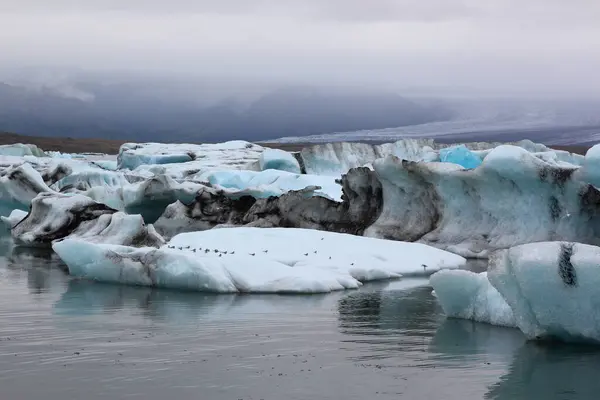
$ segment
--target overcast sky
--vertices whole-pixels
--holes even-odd
[[[416,85],[470,86],[497,91],[508,87],[526,91],[539,91],[545,88],[562,93],[600,94],[600,0],[0,0],[0,52],[3,66],[17,67],[28,65],[63,65],[99,69],[124,69],[168,72],[179,76],[213,74],[237,77],[265,77],[318,82],[328,81],[401,86]]]

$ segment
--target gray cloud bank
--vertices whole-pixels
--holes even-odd
[[[246,78],[269,78],[297,81],[354,83],[393,86],[471,86],[493,91],[511,88],[515,90],[590,95],[600,92],[600,23],[600,0],[334,0],[120,0],[0,0],[0,49],[5,67],[29,65],[66,65],[84,68],[158,71],[185,76],[217,75]]]

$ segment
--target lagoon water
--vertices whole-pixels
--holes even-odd
[[[8,400],[101,399],[205,399],[209,400],[382,399],[501,399],[505,400],[596,399],[600,390],[600,351],[594,348],[527,343],[519,331],[458,320],[446,320],[424,280],[408,280],[366,285],[361,290],[314,296],[234,295],[207,295],[108,285],[70,279],[59,260],[48,252],[12,248],[6,239],[0,243],[0,398]]]

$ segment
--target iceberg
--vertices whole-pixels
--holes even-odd
[[[478,273],[462,270],[443,270],[431,276],[430,283],[439,302],[444,312],[448,317],[472,320],[505,327],[516,327],[516,321],[511,309],[499,292],[490,284],[486,272]]]
[[[342,189],[342,202],[334,201],[321,196],[314,196],[315,187],[309,187],[296,191],[290,191],[280,196],[257,199],[243,191],[237,192],[218,191],[211,188],[205,188],[198,192],[194,201],[187,203],[181,201],[170,205],[155,223],[156,229],[166,237],[171,237],[178,233],[207,229],[222,224],[244,225],[263,227],[278,227],[305,228],[359,235],[378,218],[382,205],[381,187],[373,172],[367,168],[351,169],[339,182]]]
[[[5,225],[7,228],[11,229],[16,225],[22,221],[29,214],[27,213],[29,212],[17,209],[12,211],[8,217],[1,216],[0,219]]]
[[[423,245],[388,241],[355,236],[298,229],[225,228],[178,235],[160,249],[132,247],[92,243],[78,239],[67,239],[53,243],[53,249],[67,265],[71,275],[98,281],[175,289],[220,292],[317,293],[356,288],[364,281],[397,278],[403,275],[428,275],[444,268],[458,268],[466,262],[462,257]]]
[[[44,152],[44,151],[35,145],[31,144],[23,144],[19,143],[15,144],[5,145],[0,145],[0,156],[11,156],[22,157],[27,156],[44,157],[48,156]]]
[[[464,145],[455,146],[439,150],[440,162],[445,162],[457,164],[467,169],[473,169],[481,165],[481,159],[476,154],[472,152]]]
[[[531,340],[559,340],[569,342],[600,342],[600,297],[596,289],[600,281],[598,266],[600,262],[600,247],[568,242],[544,242],[521,245],[497,252],[490,260],[488,273],[475,274],[467,271],[441,271],[432,276],[430,280],[438,300],[447,316],[474,320],[502,326],[517,327]]]
[[[23,164],[11,166],[1,171],[0,172],[0,202],[3,207],[14,209],[27,209],[32,199],[42,192],[55,192],[47,186],[39,172],[34,169],[28,162]]]
[[[439,159],[433,148],[434,144],[433,140],[427,139],[405,139],[392,143],[387,143],[379,145],[374,145],[366,143],[356,143],[340,142],[319,144],[303,148],[298,156],[302,160],[303,172],[308,174],[338,176],[347,173],[350,169],[367,165],[380,158],[391,155],[407,160],[418,161],[432,158]]]
[[[160,246],[165,242],[151,225],[145,225],[140,215],[128,215],[117,211],[101,203],[97,203],[89,198],[81,195],[68,195],[52,193],[42,193],[32,200],[30,211],[22,221],[12,227],[11,235],[16,245],[30,247],[50,247],[54,241],[70,237],[77,237],[88,241],[136,246]]]
[[[314,194],[322,196],[337,201],[341,201],[342,191],[336,177],[300,174],[271,169],[260,172],[250,171],[211,171],[195,176],[194,179],[203,182],[208,182],[213,187],[227,191],[233,188],[235,192],[243,191],[243,194],[250,195],[255,198],[267,198],[273,196],[280,196],[290,191],[299,190],[309,187],[315,187]]]
[[[377,160],[373,164],[374,171],[381,184],[383,192],[383,208],[377,220],[365,231],[365,235],[408,241],[417,241],[473,258],[487,258],[493,251],[527,243],[560,240],[571,240],[600,245],[600,191],[587,182],[586,167],[562,167],[544,162],[527,151],[515,146],[503,145],[493,149],[476,169],[466,170],[457,165],[445,163],[420,163],[401,160],[392,156]]]
[[[600,297],[597,288],[600,283],[600,273],[597,268],[600,263],[600,247],[568,242],[547,242],[522,245],[500,252],[490,259],[488,278],[490,282],[504,298],[514,313],[518,328],[530,339],[557,339],[567,341],[587,341],[600,342]]]
[[[133,170],[140,166],[145,165],[183,163],[197,160],[204,169],[221,168],[241,169],[246,165],[258,160],[264,148],[258,145],[244,141],[231,141],[223,143],[195,145],[191,144],[134,143],[122,144],[117,157],[118,169],[128,169]]]
[[[261,155],[259,161],[259,166],[262,171],[270,169],[284,171],[297,174],[301,173],[300,164],[293,154],[279,149],[265,149]]]

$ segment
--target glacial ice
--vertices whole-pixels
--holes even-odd
[[[160,249],[132,247],[92,243],[78,239],[67,239],[53,243],[53,248],[67,265],[71,275],[99,281],[200,291],[231,292],[316,293],[355,288],[363,281],[396,278],[405,275],[428,275],[444,268],[458,268],[466,262],[462,257],[423,245],[388,241],[341,234],[298,229],[226,228],[178,235]]]
[[[514,146],[505,145],[497,147],[487,155],[480,166],[473,170],[465,170],[459,166],[446,163],[419,163],[402,160],[392,156],[374,161],[373,167],[383,189],[383,209],[376,222],[367,229],[364,235],[410,241],[417,240],[468,257],[487,258],[492,251],[526,243],[559,240],[573,240],[595,244],[600,242],[600,192],[586,182],[586,167],[561,167],[544,162],[524,149]]]
[[[192,161],[201,161],[204,169],[221,168],[242,169],[245,165],[258,160],[264,148],[258,145],[244,141],[231,141],[223,143],[195,145],[191,144],[136,143],[126,143],[121,146],[117,160],[119,169],[128,169],[133,170],[142,165],[181,163]]]
[[[600,342],[600,295],[597,289],[600,282],[598,267],[600,263],[600,247],[568,242],[548,242],[522,245],[500,252],[491,259],[488,274],[489,281],[501,294],[513,311],[519,329],[530,339],[557,339],[567,341],[591,341]]]
[[[396,142],[377,145],[373,145],[365,143],[348,143],[342,142],[321,144],[305,147],[299,154],[304,166],[304,172],[308,174],[320,175],[339,176],[354,168],[363,166],[388,155],[393,155],[407,160],[418,161],[426,159],[439,159],[432,148],[433,140],[404,139]]]
[[[195,179],[202,182],[208,182],[214,187],[218,189],[222,189],[233,195],[233,194],[241,191],[241,194],[250,195],[255,198],[267,198],[273,196],[279,196],[292,190],[299,190],[309,187],[320,187],[314,191],[314,195],[319,195],[340,202],[342,193],[341,187],[336,181],[336,177],[326,176],[310,175],[293,173],[272,169],[260,172],[250,171],[210,171],[196,176]],[[234,189],[233,193],[226,189]]]
[[[430,281],[436,296],[445,314],[449,317],[467,319],[507,327],[516,327],[515,319],[511,309],[499,292],[491,285],[485,271],[479,274],[463,270],[444,270],[431,276]]]
[[[140,246],[160,246],[165,242],[151,225],[146,225],[140,215],[129,215],[115,210],[103,204],[95,202],[86,196],[78,195],[68,195],[52,193],[42,193],[31,201],[31,208],[26,218],[12,228],[11,235],[15,243],[20,246],[35,247],[50,247],[53,241],[69,237],[76,237],[95,242]]]
[[[441,149],[439,153],[441,162],[445,162],[457,164],[467,169],[473,169],[481,165],[481,160],[479,156],[472,152],[464,145],[460,145],[447,148]]]
[[[262,171],[271,169],[276,170],[284,171],[297,174],[301,174],[301,168],[296,158],[291,153],[277,149],[265,149],[261,155],[259,161],[259,166]]]
[[[570,342],[600,342],[600,296],[597,290],[600,280],[598,269],[600,262],[600,247],[570,242],[545,242],[525,244],[497,252],[490,260],[488,271],[480,274],[464,271],[440,271],[429,279],[445,313],[450,317],[470,319],[495,325],[518,327],[528,339],[543,340],[560,340]]]
[[[238,193],[219,191],[206,187],[199,191],[193,202],[189,203],[177,202],[168,206],[163,214],[155,223],[157,231],[166,237],[171,237],[179,233],[209,229],[222,224],[264,227],[281,227],[314,229],[359,235],[378,218],[381,208],[381,186],[374,173],[366,168],[356,168],[343,175],[339,182],[343,192],[343,202],[336,201],[320,196],[314,196],[315,187],[309,187],[296,191],[290,191],[280,196],[259,199],[249,196],[242,196]]]
[[[43,150],[32,144],[24,144],[19,143],[15,144],[5,145],[0,145],[0,156],[11,156],[22,157],[26,156],[45,157],[47,156]]]
[[[22,210],[16,209],[12,211],[8,217],[2,216],[0,216],[0,220],[4,223],[6,227],[10,229],[16,225],[24,219],[28,214],[28,212]]]
[[[12,207],[12,209],[27,209],[32,199],[36,197],[39,193],[50,192],[54,192],[46,184],[40,174],[28,163],[21,164],[8,167],[0,172],[0,201],[4,207]]]

